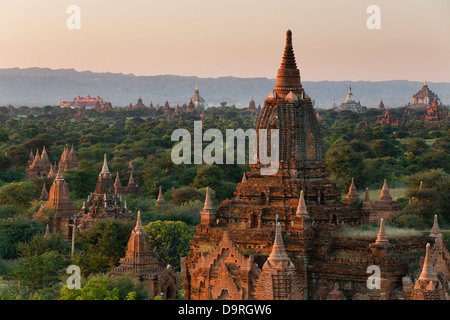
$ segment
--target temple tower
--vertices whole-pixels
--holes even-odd
[[[122,196],[116,193],[116,191],[107,162],[106,154],[105,153],[103,164],[94,192],[89,195],[86,204],[85,208],[80,211],[78,215],[80,224],[79,226],[80,230],[86,229],[94,223],[98,219],[107,218],[122,219],[126,220],[131,218],[131,214],[125,207],[122,201]]]
[[[125,257],[121,258],[119,262],[119,266],[112,269],[110,273],[113,277],[116,276],[127,274],[137,283],[142,283],[145,289],[149,291],[149,297],[150,299],[163,293],[164,299],[172,299],[176,297],[177,289],[177,282],[174,270],[170,265],[165,268],[153,255],[147,233],[142,225],[140,213],[138,211],[136,225],[132,232],[128,242]]]
[[[341,193],[329,179],[323,156],[322,134],[311,99],[304,90],[301,82],[300,71],[297,67],[292,44],[292,32],[288,29],[281,65],[278,71],[276,84],[265,101],[256,125],[257,155],[254,162],[250,164],[251,171],[246,172],[236,189],[234,198],[223,201],[214,213],[207,198],[202,214],[202,223],[198,225],[192,241],[189,255],[182,260],[183,286],[185,290],[185,299],[223,299],[237,297],[241,299],[258,299],[260,290],[255,287],[258,271],[247,264],[249,259],[253,259],[260,270],[266,264],[267,271],[273,267],[269,259],[273,250],[273,232],[278,229],[286,235],[286,240],[283,244],[285,253],[295,268],[291,270],[300,283],[301,293],[290,297],[300,299],[306,298],[310,263],[314,255],[312,251],[314,246],[318,247],[317,256],[326,254],[330,243],[330,234],[342,224],[352,224],[360,221],[361,214],[354,204],[340,202]],[[265,151],[268,156],[275,152],[278,147],[279,155],[278,161],[273,161],[271,171],[267,172],[270,166],[261,156]],[[230,244],[241,252],[245,252],[248,259],[235,259],[237,253],[231,257]],[[228,272],[232,275],[239,274],[240,282],[236,284],[236,276],[228,278]],[[229,286],[235,288],[223,293],[224,286]],[[274,297],[286,297],[280,290]],[[272,137],[276,137],[277,129],[279,139],[272,144]],[[214,244],[219,247],[210,252],[209,248]],[[221,270],[225,276],[216,275]]]
[[[72,220],[73,217],[78,213],[78,209],[70,199],[70,191],[63,177],[61,167],[58,166],[58,171],[54,181],[48,193],[48,200],[39,210],[35,215],[35,217],[42,217],[47,209],[53,210],[54,214],[49,217],[52,232],[60,232],[67,238],[69,238],[71,234],[71,230],[68,225]]]
[[[349,191],[346,197],[343,201],[343,202],[348,203],[352,202],[352,201],[360,199],[358,194],[357,189],[354,183],[354,179],[352,176],[351,184],[349,188]]]

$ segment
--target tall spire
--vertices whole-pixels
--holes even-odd
[[[348,203],[354,200],[355,199],[359,199],[359,195],[358,194],[357,189],[354,183],[354,179],[352,176],[351,184],[349,188],[349,191],[344,200],[344,202]]]
[[[383,218],[381,218],[380,223],[380,227],[379,232],[377,236],[376,242],[374,243],[379,244],[386,244],[388,241],[387,236],[385,231]]]
[[[206,192],[206,194],[204,206],[203,210],[213,210],[213,206],[210,195],[210,191],[209,187],[207,187]]]
[[[134,229],[134,230],[138,231],[139,230],[144,230],[143,226],[142,225],[141,218],[141,214],[139,209],[137,215],[137,220],[136,225]]]
[[[440,228],[439,228],[437,215],[434,215],[434,220],[432,228],[430,232],[430,237],[436,237],[441,234]]]
[[[391,200],[392,199],[390,195],[386,180],[385,178],[384,181],[384,182],[379,199],[387,200]]]
[[[165,205],[166,203],[164,198],[163,195],[161,185],[159,188],[159,193],[156,203],[157,207],[159,205]]]
[[[107,164],[107,160],[106,153],[104,155],[104,160],[102,169],[101,174],[110,174],[109,169]]]
[[[432,281],[436,283],[438,280],[432,264],[430,260],[430,245],[431,244],[427,243],[426,248],[426,253],[423,265],[423,268],[418,280],[425,281],[427,282]]]
[[[274,91],[283,99],[291,90],[295,94],[301,95],[302,91],[302,87],[299,69],[297,67],[294,53],[292,43],[292,34],[291,30],[287,30],[286,35],[286,42],[284,52],[281,65],[278,71],[276,85]]]
[[[290,259],[286,253],[285,248],[282,237],[281,224],[277,222],[276,229],[276,235],[273,247],[272,246],[272,251],[266,262],[263,267],[263,269],[269,268],[280,269],[290,268],[294,266],[293,265]]]
[[[302,191],[301,189],[299,201],[296,213],[297,216],[309,216],[308,211],[307,213],[307,208],[305,202],[303,189]]]

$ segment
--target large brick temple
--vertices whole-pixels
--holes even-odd
[[[191,242],[189,255],[181,259],[181,269],[185,300],[233,299],[246,300],[287,299],[406,299],[410,297],[443,297],[442,288],[446,286],[450,271],[449,255],[443,244],[442,235],[435,237],[415,236],[399,239],[391,239],[386,236],[382,222],[378,239],[355,238],[343,237],[339,233],[344,226],[355,226],[369,220],[365,210],[359,210],[351,201],[341,202],[339,189],[329,180],[322,152],[322,139],[321,130],[310,98],[303,88],[292,45],[292,32],[288,30],[286,36],[286,44],[275,87],[265,101],[257,122],[256,133],[259,142],[259,129],[279,129],[279,165],[277,174],[265,175],[260,171],[266,167],[258,158],[256,164],[250,165],[251,171],[246,173],[235,191],[235,198],[223,201],[216,211],[213,206],[207,189],[205,205],[201,213],[201,221]],[[437,277],[429,276],[414,287],[415,278],[408,275],[408,264],[424,255],[428,242],[432,246],[428,251],[434,255],[426,260],[429,265],[431,260],[440,267]],[[368,287],[369,267],[376,265],[380,268],[381,285],[373,289]],[[438,286],[435,282],[429,285],[430,280],[438,279],[443,283]],[[422,290],[420,294],[411,294],[415,290]],[[423,293],[428,289],[434,294]],[[427,271],[438,273],[431,268]]]

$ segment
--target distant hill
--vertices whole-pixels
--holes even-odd
[[[197,83],[201,95],[206,101],[208,105],[216,105],[225,101],[230,105],[234,104],[238,107],[247,107],[252,96],[257,104],[262,104],[275,85],[275,79],[261,78],[239,78],[235,77],[201,78],[193,76],[160,75],[156,76],[136,76],[131,74],[113,73],[96,73],[89,71],[80,72],[73,69],[25,68],[0,69],[0,105],[10,104],[16,107],[24,105],[33,106],[57,105],[62,100],[71,100],[77,96],[97,95],[117,106],[126,106],[130,103],[135,104],[140,95],[147,106],[152,101],[154,106],[158,104],[163,105],[166,99],[173,108],[178,102],[181,106],[192,96]],[[385,105],[392,107],[402,106],[412,101],[412,95],[420,89],[424,83],[402,80],[376,82],[366,81],[331,81],[303,82],[304,88],[320,108],[329,108],[334,97],[337,105],[344,101],[350,85],[355,99],[360,100],[362,105],[369,107],[377,107],[381,98]],[[434,83],[426,80],[431,90],[438,94],[444,104],[450,104],[450,83]]]

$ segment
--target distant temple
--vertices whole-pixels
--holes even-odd
[[[191,97],[189,102],[193,102],[192,103],[194,107],[195,108],[204,107],[206,106],[204,98],[200,96],[197,84],[196,85],[196,89],[195,87],[194,95]]]
[[[342,111],[346,110],[355,112],[359,113],[363,112],[363,109],[359,101],[357,103],[354,99],[352,91],[350,87],[345,101],[338,107],[337,108],[338,111]]]
[[[450,118],[448,113],[441,104],[438,103],[438,101],[437,97],[435,97],[431,105],[427,107],[426,114],[423,118],[424,121],[450,121]]]
[[[56,175],[56,172],[60,166],[62,171],[73,169],[78,166],[78,162],[74,148],[72,147],[70,151],[65,147],[60,159],[59,165],[53,165],[50,163],[48,155],[44,146],[41,154],[39,157],[39,151],[37,150],[34,156],[31,150],[30,155],[30,159],[28,163],[29,165],[26,171],[26,179],[32,179],[46,177],[52,177]]]
[[[36,150],[36,155],[33,155],[32,150],[30,153],[29,166],[26,170],[26,178],[31,179],[47,177],[49,174],[52,168],[48,155],[44,145],[41,156],[39,154],[39,150]]]
[[[128,210],[125,203],[122,202],[122,195],[116,193],[116,189],[112,180],[111,174],[109,170],[105,153],[104,158],[103,166],[98,179],[94,192],[89,195],[83,207],[77,216],[78,229],[85,230],[94,224],[99,219],[110,218],[126,220],[131,218],[131,214]]]
[[[385,179],[379,198],[373,205],[370,200],[367,188],[366,191],[365,198],[363,204],[363,211],[366,215],[368,221],[373,223],[381,219],[381,218],[386,219],[396,212],[400,211],[401,209],[397,202],[393,200],[391,196]]]
[[[83,107],[86,109],[101,109],[106,108],[110,109],[112,103],[104,101],[102,98],[98,97],[100,96],[94,97],[90,97],[89,93],[86,97],[82,97],[78,96],[71,101],[61,101],[59,105],[62,107],[66,107],[75,108]]]
[[[63,171],[64,171],[76,168],[78,166],[78,162],[73,146],[73,144],[69,153],[69,149],[65,147],[62,155],[61,156],[59,164],[63,169]]]
[[[413,95],[412,100],[412,104],[408,105],[408,107],[418,109],[422,108],[423,109],[424,109],[432,105],[432,102],[436,99],[439,104],[440,101],[438,97],[428,86],[426,81],[425,79],[423,86],[419,91],[414,94]]]
[[[72,230],[69,225],[72,222],[72,218],[78,213],[78,208],[70,199],[70,191],[63,177],[63,172],[62,167],[58,166],[56,177],[48,193],[48,199],[45,203],[34,216],[36,218],[42,217],[47,218],[45,215],[47,210],[51,210],[52,214],[48,218],[50,221],[50,232],[61,232],[66,238],[70,238]],[[46,192],[44,184],[41,198]]]
[[[140,212],[138,212],[136,225],[132,232],[128,242],[126,253],[124,257],[120,259],[118,267],[114,267],[109,273],[114,277],[126,274],[130,276],[133,281],[138,284],[143,284],[143,288],[149,292],[149,298],[162,295],[163,299],[175,299],[178,290],[177,279],[175,273],[171,266],[164,267],[153,255],[147,234],[141,222]]]
[[[378,116],[376,123],[379,124],[387,124],[393,126],[398,126],[400,123],[398,119],[393,118],[390,114],[388,106],[385,110],[384,108],[384,104],[382,109],[380,109],[380,105],[377,109],[382,110],[384,109],[384,113],[383,114],[382,116]]]

